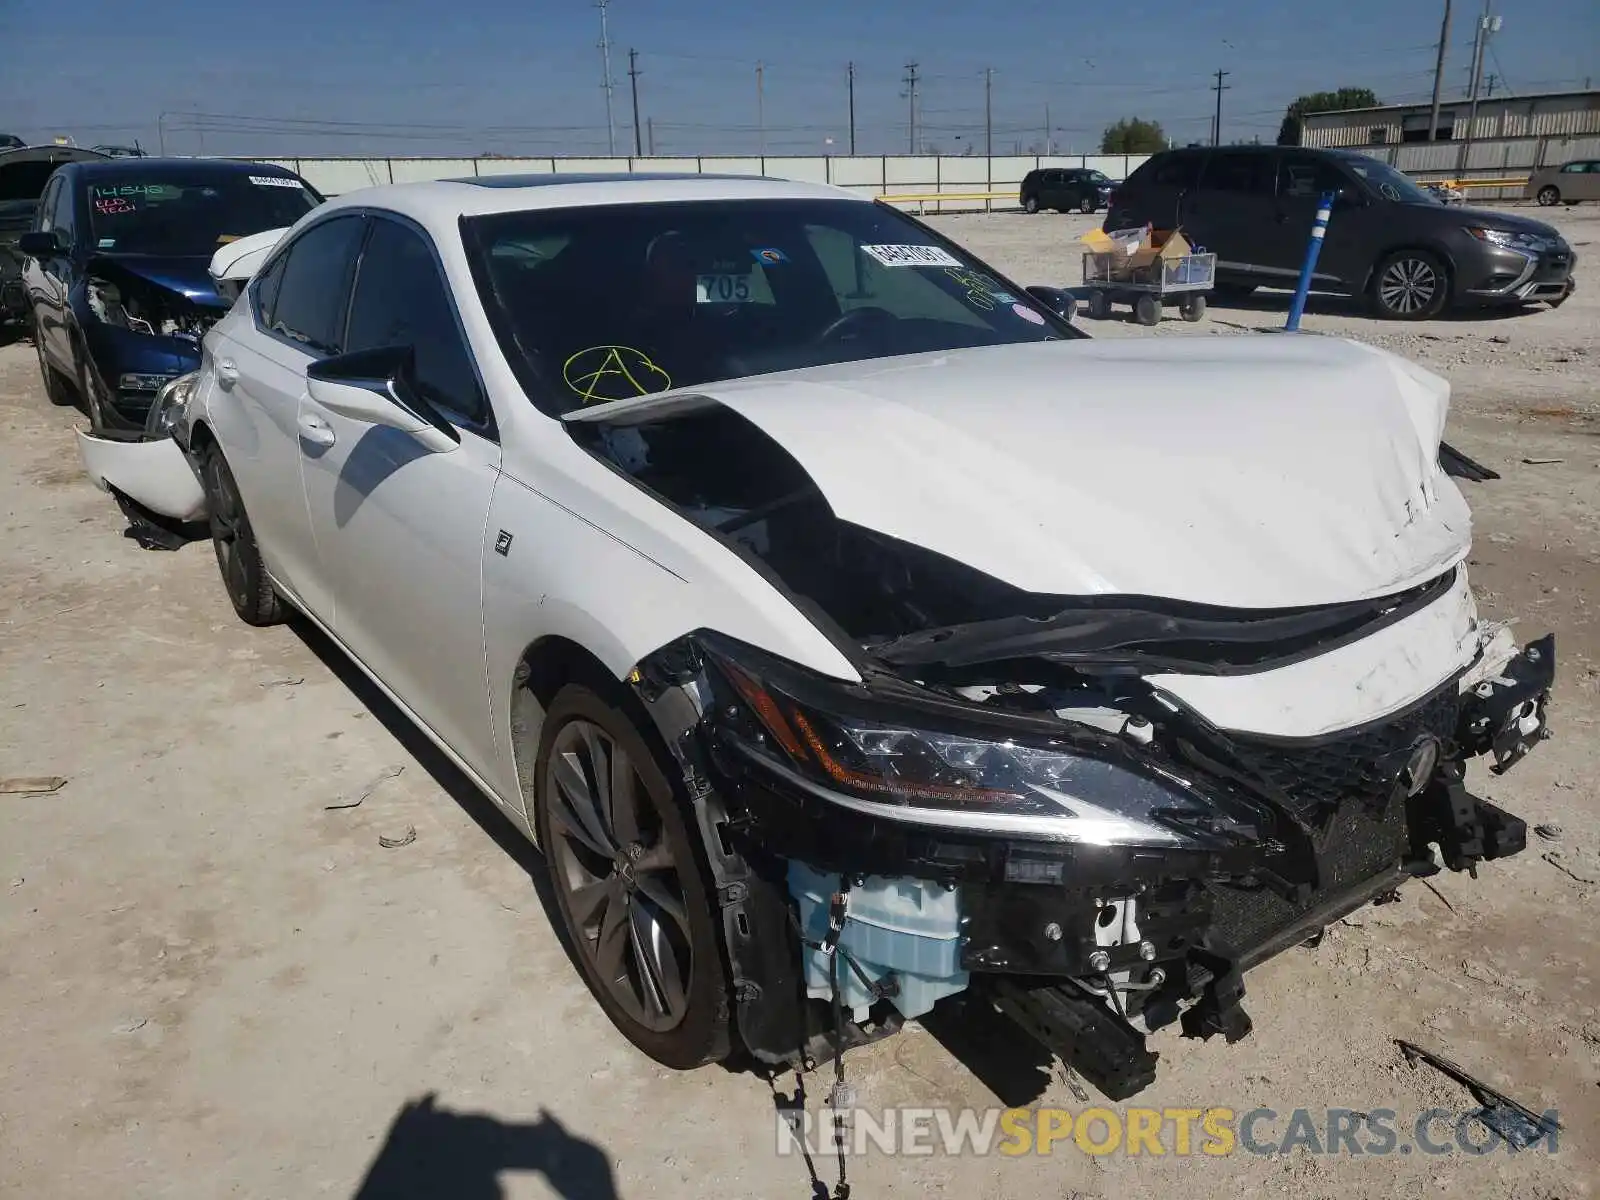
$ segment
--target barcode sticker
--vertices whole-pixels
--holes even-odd
[[[923,245],[864,245],[860,249],[886,267],[957,267],[961,265],[956,258],[940,247]]]

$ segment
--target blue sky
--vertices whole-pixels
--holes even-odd
[[[1210,72],[1228,69],[1223,131],[1227,138],[1272,140],[1285,103],[1301,92],[1348,85],[1373,87],[1386,102],[1427,97],[1443,0],[1339,0],[1316,7],[1305,0],[1159,0],[1115,6],[1036,2],[939,4],[937,0],[820,0],[764,5],[730,0],[611,0],[616,146],[625,154],[633,145],[626,51],[639,49],[641,113],[654,121],[657,153],[841,154],[847,142],[845,63],[857,62],[857,146],[863,154],[908,150],[905,63],[919,63],[920,142],[945,153],[983,152],[984,68],[994,68],[995,152],[1043,149],[1046,105],[1057,152],[1093,150],[1106,123],[1129,114],[1158,120],[1179,142],[1206,138],[1213,105]],[[65,132],[84,145],[134,140],[154,150],[163,129],[171,153],[348,154],[604,153],[609,143],[593,0],[278,0],[267,4],[169,0],[157,5],[84,0],[68,7],[18,2],[0,5],[0,130],[38,141]],[[1600,4],[1593,0],[1494,0],[1506,19],[1487,67],[1515,92],[1554,90],[1600,80]],[[1445,94],[1465,91],[1477,2],[1456,0]],[[764,104],[758,116],[756,63],[763,63]]]

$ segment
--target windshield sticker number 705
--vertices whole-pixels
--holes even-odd
[[[749,274],[699,274],[696,279],[696,302],[702,304],[731,304],[753,302]]]

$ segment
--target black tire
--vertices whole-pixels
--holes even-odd
[[[202,477],[214,550],[225,589],[237,614],[245,623],[255,626],[267,626],[282,622],[286,607],[271,584],[234,478],[219,446],[212,441],[203,450],[201,458]]]
[[[1097,205],[1093,197],[1085,195],[1080,201],[1078,207],[1079,212],[1086,215],[1093,214],[1097,209]]]
[[[74,404],[75,398],[70,387],[63,378],[58,370],[49,364],[44,351],[40,334],[35,326],[32,332],[32,339],[35,347],[46,397],[52,405],[59,407],[67,407]]]
[[[1146,326],[1156,326],[1160,322],[1162,314],[1162,306],[1152,295],[1147,294],[1139,296],[1134,306],[1134,315],[1137,322]]]
[[[1024,199],[1023,204],[1024,211],[1031,215],[1039,213],[1040,207],[1037,197],[1033,196],[1029,196]]]
[[[1096,320],[1106,320],[1111,314],[1111,303],[1107,294],[1103,291],[1097,289],[1090,292],[1087,304],[1089,317]]]
[[[1537,192],[1536,197],[1537,203],[1541,206],[1551,207],[1559,203],[1561,199],[1559,189],[1553,185],[1546,185]]]
[[[1393,320],[1423,320],[1436,316],[1444,309],[1449,297],[1449,277],[1443,262],[1429,251],[1416,249],[1394,251],[1382,259],[1374,270],[1370,289],[1372,306],[1380,317]]]
[[[1192,323],[1200,321],[1205,315],[1207,307],[1206,298],[1202,295],[1194,295],[1183,300],[1180,305],[1180,313],[1183,320]]]
[[[574,683],[559,691],[544,719],[534,778],[534,826],[547,860],[558,910],[586,985],[617,1029],[644,1053],[667,1067],[686,1071],[725,1056],[730,1044],[730,990],[704,857],[685,810],[653,751],[627,714],[586,685]],[[607,798],[618,751],[627,758],[620,775],[632,781],[625,809]],[[601,964],[608,926],[623,937],[609,972]],[[589,910],[580,917],[574,914],[574,897]]]

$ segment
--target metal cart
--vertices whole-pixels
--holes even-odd
[[[1198,322],[1206,312],[1206,293],[1214,288],[1217,256],[1213,253],[1195,253],[1173,258],[1158,258],[1142,267],[1130,268],[1126,254],[1117,251],[1107,253],[1085,252],[1083,259],[1083,281],[1088,291],[1088,314],[1095,319],[1106,319],[1110,314],[1114,303],[1130,305],[1138,323],[1150,326],[1158,324],[1164,306],[1177,305],[1184,321]]]

